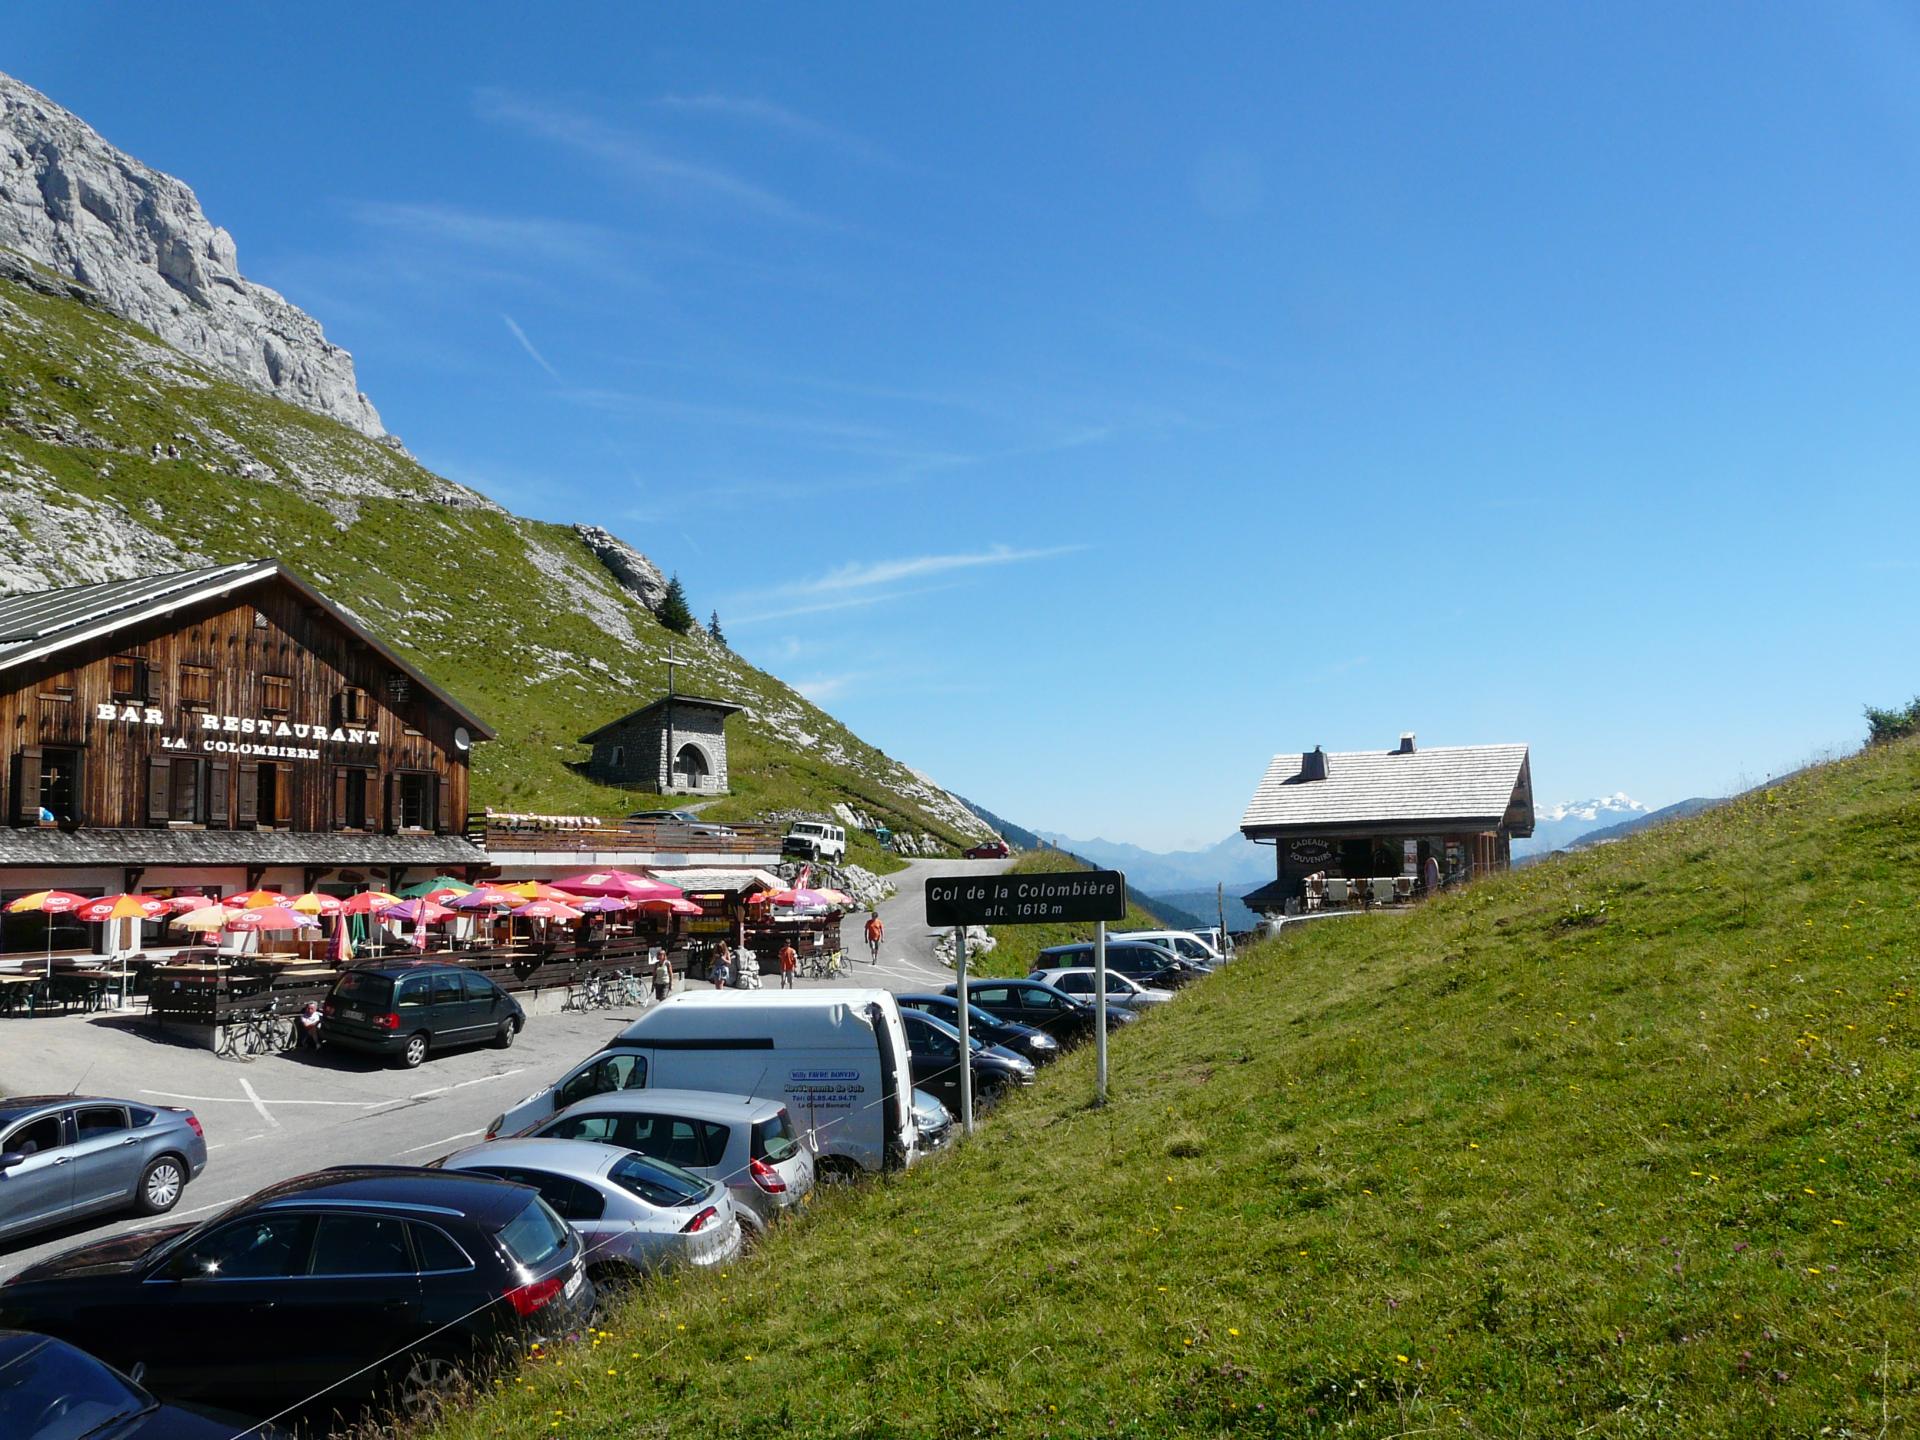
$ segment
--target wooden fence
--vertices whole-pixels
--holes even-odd
[[[760,822],[730,823],[722,826],[674,821],[625,821],[594,826],[564,826],[549,822],[511,822],[496,816],[471,815],[468,824],[468,840],[493,852],[588,853],[592,852],[737,855],[778,854],[785,832],[783,825]]]

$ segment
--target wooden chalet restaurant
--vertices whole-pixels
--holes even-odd
[[[340,900],[431,886],[439,901],[507,874],[531,882],[569,871],[610,870],[603,901],[637,880],[676,897],[671,913],[622,915],[616,902],[569,925],[503,925],[497,913],[465,915],[430,942],[525,985],[575,976],[582,965],[636,968],[652,943],[699,951],[708,937],[679,927],[694,909],[679,887],[615,867],[773,864],[780,846],[774,828],[613,825],[579,817],[469,815],[471,747],[493,737],[488,725],[284,564],[261,560],[175,574],[0,597],[0,926],[0,1013],[44,1008],[64,974],[96,1004],[110,990],[183,997],[188,1018],[213,1020],[244,995],[281,995],[291,1003],[325,991],[336,971],[314,958],[316,929],[300,935],[248,935],[197,948],[170,923],[177,905],[256,893],[266,903],[303,898],[308,914],[330,915]],[[770,874],[700,873],[702,888],[722,903],[702,928],[738,941],[750,926],[746,897],[782,883]],[[72,898],[138,898],[139,910],[100,922]],[[384,923],[358,922],[361,936],[426,938],[425,922],[408,930],[379,910]]]
[[[1535,818],[1528,749],[1523,743],[1420,748],[1410,732],[1391,748],[1375,751],[1286,753],[1274,757],[1242,817],[1241,834],[1275,849],[1276,879],[1243,897],[1248,908],[1273,916],[1328,906],[1403,902],[1425,892],[1430,874],[1446,887],[1509,867],[1512,839],[1531,836]]]

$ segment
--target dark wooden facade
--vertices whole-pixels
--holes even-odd
[[[240,589],[185,603],[169,613],[66,646],[43,659],[0,669],[0,812],[15,827],[459,834],[468,811],[468,751],[477,722],[441,697],[307,590],[275,570]]]

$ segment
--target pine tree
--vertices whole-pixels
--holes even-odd
[[[717,609],[712,612],[708,628],[711,639],[724,647],[726,643]]]
[[[687,601],[684,588],[676,572],[670,580],[658,614],[659,621],[667,628],[679,634],[686,634],[695,622]]]

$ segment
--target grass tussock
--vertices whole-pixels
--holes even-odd
[[[1114,1103],[1090,1109],[1091,1056],[1076,1056],[993,1116],[971,1147],[884,1185],[831,1197],[728,1276],[668,1279],[642,1292],[586,1346],[529,1370],[431,1431],[435,1440],[542,1434],[999,1435],[1859,1436],[1901,1433],[1915,1412],[1920,1346],[1913,1239],[1920,1217],[1915,950],[1920,938],[1920,747],[1878,748],[1677,825],[1484,883],[1406,916],[1345,920],[1260,949],[1114,1041]]]

